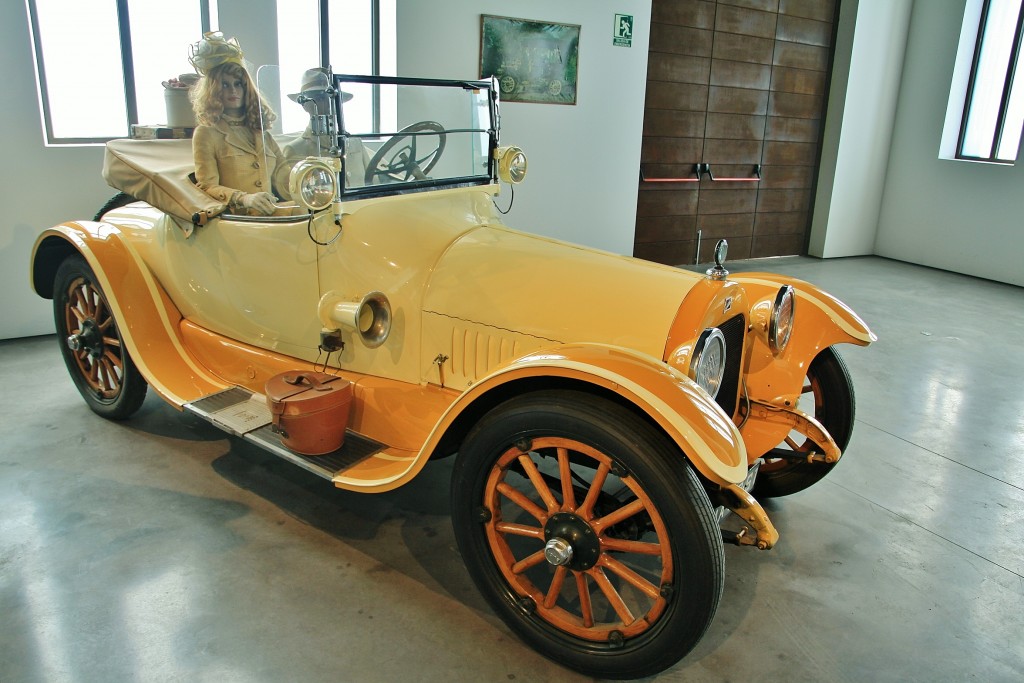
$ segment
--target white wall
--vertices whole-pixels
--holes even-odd
[[[834,257],[873,254],[880,206],[884,188],[912,5],[914,0],[844,0],[841,4],[834,67],[825,126],[823,149],[808,253],[820,257]]]
[[[1024,284],[1024,160],[1011,167],[937,158],[966,0],[929,0],[914,3],[908,44],[876,240],[875,254],[1013,284]]]
[[[624,254],[632,254],[645,92],[651,1],[565,0],[556,3],[545,0],[398,0],[398,74],[404,76],[451,78],[479,78],[481,13],[581,25],[577,106],[503,102],[501,143],[522,146],[529,159],[528,178],[516,188],[514,206],[504,221],[511,227]],[[634,36],[631,48],[612,46],[614,13],[634,14]],[[504,208],[509,198],[505,189],[497,203]]]
[[[92,218],[101,205],[114,194],[101,177],[102,147],[44,147],[25,1],[10,0],[0,3],[0,48],[3,52],[4,97],[0,99],[0,149],[4,150],[0,184],[4,193],[3,219],[0,223],[0,339],[51,333],[54,329],[50,302],[36,296],[30,287],[28,265],[34,240],[42,230],[62,221],[75,218]]]

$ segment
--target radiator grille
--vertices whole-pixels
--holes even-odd
[[[726,348],[726,365],[722,382],[715,400],[728,416],[734,416],[737,408],[741,365],[746,325],[742,315],[738,315],[721,324],[719,328],[725,338]]]

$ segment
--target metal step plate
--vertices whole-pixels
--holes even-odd
[[[184,405],[184,408],[236,436],[242,436],[249,432],[260,428],[271,423],[272,417],[264,396],[239,387],[232,388]]]
[[[332,480],[336,475],[385,449],[385,445],[347,429],[342,447],[330,453],[316,456],[308,456],[297,453],[284,446],[280,435],[271,429],[272,417],[264,396],[240,387],[234,387],[184,405],[184,408],[223,430],[248,441],[271,453],[320,476]]]

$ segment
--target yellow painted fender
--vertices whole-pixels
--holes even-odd
[[[822,350],[834,344],[845,343],[866,346],[877,339],[863,320],[843,302],[816,286],[807,282],[775,274],[763,273],[745,273],[729,277],[742,285],[748,296],[752,310],[760,306],[769,306],[781,286],[793,285],[796,295],[794,326],[790,341],[783,353],[774,355],[768,345],[766,332],[752,316],[751,333],[754,338],[746,359],[744,372],[747,394],[751,399],[783,408],[795,406],[799,399],[809,365]],[[742,431],[749,459],[754,460],[779,444],[790,430],[785,425],[759,420],[753,416],[744,423]]]
[[[709,480],[720,485],[741,482],[747,474],[747,459],[742,438],[732,422],[709,396],[688,378],[654,358],[622,347],[597,344],[568,344],[526,355],[485,377],[461,394],[441,418],[421,452],[429,454],[455,420],[476,401],[492,390],[523,379],[556,377],[580,381],[612,391],[635,405],[652,418],[679,447],[698,471]]]
[[[148,383],[162,398],[180,409],[184,403],[223,389],[228,385],[204,369],[188,354],[182,342],[180,328],[181,315],[129,243],[115,226],[105,223],[86,221],[73,221],[58,225],[43,232],[36,240],[31,258],[30,279],[34,292],[45,298],[54,298],[53,286],[56,270],[66,257],[76,252],[83,256],[95,275],[117,322],[122,339],[136,366]]]

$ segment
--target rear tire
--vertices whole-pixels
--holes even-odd
[[[655,674],[675,664],[697,644],[713,619],[722,592],[724,557],[720,532],[704,489],[676,446],[637,415],[612,402],[577,392],[547,391],[514,398],[489,412],[468,435],[457,457],[452,479],[452,518],[459,549],[475,584],[495,611],[516,634],[546,657],[584,674],[606,678],[635,678]],[[572,552],[553,561],[544,551],[558,538],[572,546]]]
[[[84,258],[76,254],[67,258],[57,270],[54,287],[54,314],[56,331],[63,358],[74,383],[85,401],[94,412],[109,419],[125,419],[137,411],[145,399],[147,384],[124,346],[116,321],[96,277]]]
[[[137,201],[135,197],[123,192],[120,192],[115,195],[102,206],[93,218],[94,221],[101,221],[106,214],[111,211]]]

